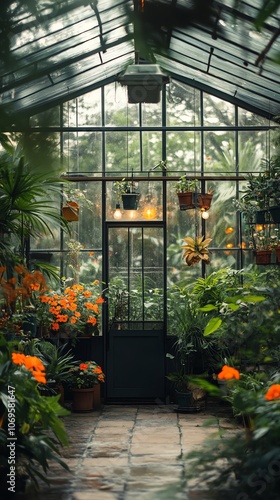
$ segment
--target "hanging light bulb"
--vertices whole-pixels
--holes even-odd
[[[201,217],[206,220],[209,218],[209,214],[208,211],[204,210],[206,209],[201,209]]]
[[[152,197],[150,193],[149,192],[145,198],[145,202],[144,200],[145,205],[142,211],[142,213],[143,217],[147,220],[152,220],[156,218],[157,214],[157,209],[155,205]]]
[[[118,202],[116,205],[116,208],[114,212],[113,216],[115,220],[120,220],[122,217],[122,213],[120,209],[120,205]]]
[[[131,210],[129,211],[128,212],[128,218],[131,220],[133,220],[137,218],[137,210]]]

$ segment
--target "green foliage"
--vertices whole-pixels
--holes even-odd
[[[54,344],[46,340],[36,338],[25,341],[21,341],[18,348],[27,355],[31,355],[36,356],[41,359],[46,369],[46,374],[47,384],[54,383],[60,383],[68,381],[70,377],[69,370],[77,364],[74,360],[74,356],[71,352],[71,350],[66,351],[67,347],[67,343],[58,347]]]
[[[269,379],[261,374],[254,374],[250,375],[242,374],[239,381],[228,381],[231,393],[231,399],[235,413],[250,417],[251,428],[247,429],[219,435],[205,442],[199,451],[195,451],[187,455],[186,460],[187,479],[195,479],[200,486],[202,480],[205,489],[210,489],[212,493],[211,498],[232,500],[241,499],[256,500],[260,498],[265,498],[269,500],[276,500],[279,495],[279,460],[280,448],[279,443],[280,421],[280,408],[279,399],[266,400],[265,393],[271,385],[279,383],[279,372]]]
[[[2,425],[0,432],[0,464],[7,467],[9,451],[7,438],[10,437],[8,429],[8,412],[12,406],[15,410],[14,416],[15,420],[15,437],[16,475],[26,474],[34,484],[38,486],[38,478],[48,482],[46,475],[48,471],[50,461],[55,461],[68,470],[67,464],[60,459],[59,445],[68,445],[68,440],[61,417],[70,413],[58,404],[59,396],[46,397],[41,395],[38,389],[38,384],[32,376],[32,372],[21,365],[15,364],[11,361],[12,344],[8,343],[0,336],[0,410]],[[15,405],[9,406],[11,402]]]
[[[40,172],[39,168],[35,173],[26,162],[21,149],[10,144],[10,148],[6,147],[6,151],[0,153],[0,201],[1,205],[0,222],[0,232],[1,236],[0,247],[0,261],[4,264],[8,253],[13,254],[13,250],[11,246],[11,235],[13,235],[19,248],[17,252],[21,257],[25,257],[24,250],[26,240],[30,237],[39,237],[43,234],[50,236],[54,236],[54,228],[60,228],[67,231],[68,226],[60,214],[58,203],[62,180],[51,171],[47,172]]]

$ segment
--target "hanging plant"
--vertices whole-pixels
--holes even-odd
[[[136,192],[136,187],[135,183],[133,179],[129,181],[124,178],[120,181],[115,181],[113,184],[113,192],[117,193],[117,197],[118,203],[122,198],[123,206],[123,210],[137,210],[140,196],[140,193]]]
[[[213,240],[211,238],[199,237],[196,236],[195,238],[187,237],[182,240],[186,242],[186,245],[182,245],[182,248],[185,250],[183,254],[183,259],[185,259],[187,266],[191,266],[203,260],[206,264],[210,264],[208,244]]]

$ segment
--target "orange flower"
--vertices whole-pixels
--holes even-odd
[[[273,384],[268,390],[265,395],[265,399],[268,401],[274,400],[275,399],[279,399],[280,397],[280,384]]]
[[[100,297],[98,297],[95,302],[97,303],[95,304],[101,304],[105,302],[104,298]]]
[[[87,321],[87,323],[89,323],[93,325],[95,325],[97,322],[96,318],[94,316],[90,315]]]
[[[218,375],[218,379],[223,380],[236,379],[240,379],[240,372],[234,368],[227,365],[224,365],[221,372]]]
[[[83,293],[83,294],[85,298],[89,298],[92,294],[92,292],[88,290],[85,290]]]
[[[26,362],[25,361],[26,356],[24,354],[20,353],[12,352],[11,358],[12,358],[13,363],[18,365],[22,365]]]
[[[85,363],[81,363],[79,366],[80,370],[86,370],[87,369],[89,365]]]
[[[24,365],[27,370],[31,371],[33,377],[40,383],[46,383],[45,368],[42,362],[38,357],[34,356],[27,356],[21,353],[12,352],[12,359],[13,363],[20,365]]]

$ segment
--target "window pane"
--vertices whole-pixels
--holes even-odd
[[[204,171],[208,173],[216,173],[220,175],[231,175],[235,174],[236,170],[235,136],[235,132],[231,131],[206,131],[204,134]]]
[[[201,139],[200,132],[175,131],[173,132],[167,132],[167,136],[166,140],[167,144],[167,159],[168,163],[167,166],[169,172],[189,172],[194,173],[198,172],[200,176],[201,168],[200,155]]]
[[[235,126],[235,106],[232,104],[218,98],[214,96],[209,95],[205,93],[203,99],[203,122],[204,126],[220,126],[218,127],[227,126]]]
[[[63,149],[65,161],[64,162],[66,172],[76,172],[81,173],[98,172],[102,172],[102,136],[100,132],[80,132],[75,132],[63,133]]]
[[[190,126],[194,125],[198,126],[201,124],[200,115],[200,91],[190,87],[180,82],[173,81],[167,88],[167,103],[166,101],[167,113],[166,120],[167,126]]]

